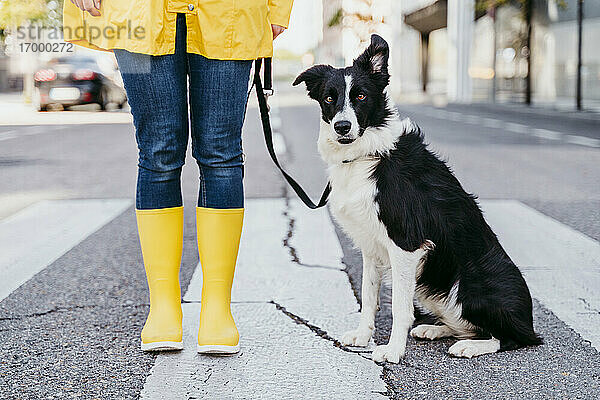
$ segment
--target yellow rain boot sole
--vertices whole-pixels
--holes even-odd
[[[183,349],[183,341],[176,342],[172,341],[159,341],[161,342],[141,343],[141,351],[174,351]]]
[[[181,297],[179,275],[183,243],[183,207],[170,208],[151,210],[136,210],[137,222],[150,296],[150,311],[141,334],[141,351],[166,351],[183,349],[183,339]]]
[[[244,209],[214,209],[197,207],[197,233],[199,254],[203,277],[200,320],[197,352],[203,354],[233,354],[239,352],[239,334],[230,310],[231,292],[243,222]]]
[[[238,344],[234,346],[222,345],[197,345],[197,352],[200,354],[213,354],[217,355],[222,354],[222,355],[235,354],[240,351],[240,347],[238,342]]]

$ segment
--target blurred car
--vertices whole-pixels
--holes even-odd
[[[45,67],[39,70],[34,74],[35,88],[33,99],[36,108],[40,111],[46,111],[50,105],[61,105],[65,108],[69,106],[98,103],[102,110],[106,110],[110,103],[120,108],[124,106],[127,100],[124,88],[111,77],[103,72],[95,59],[90,57],[74,55],[75,56],[61,57],[50,60]]]

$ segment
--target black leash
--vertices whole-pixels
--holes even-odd
[[[269,96],[273,94],[272,81],[272,58],[264,58],[264,89],[261,81],[260,72],[262,63],[262,59],[255,60],[255,70],[253,83],[256,88],[260,113],[263,129],[266,146],[269,154],[274,163],[281,172],[288,183],[293,189],[298,196],[309,208],[314,209],[320,208],[326,205],[332,188],[328,182],[317,205],[314,203],[299,184],[283,169],[279,162],[274,149],[272,132],[269,115],[269,110],[265,93],[266,90]]]

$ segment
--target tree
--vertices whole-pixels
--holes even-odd
[[[27,1],[19,0],[0,0],[0,29],[6,29],[12,26],[17,26],[29,22],[44,19],[48,14],[47,0],[31,0]]]
[[[3,42],[6,31],[12,28],[26,24],[37,22],[44,23],[51,26],[56,26],[60,23],[62,11],[62,2],[58,0],[0,0],[0,43]]]
[[[358,37],[363,45],[370,43],[370,38],[371,34],[376,32],[378,27],[386,22],[383,15],[376,15],[374,12],[378,4],[383,0],[359,0],[355,2],[353,9],[349,10],[344,7],[340,8],[327,23],[328,28],[341,25],[344,27],[351,27]]]

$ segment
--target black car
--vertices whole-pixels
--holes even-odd
[[[40,111],[46,111],[49,105],[61,105],[65,108],[69,106],[98,103],[102,110],[106,110],[109,104],[114,104],[121,109],[127,100],[124,88],[103,73],[97,62],[94,58],[79,56],[53,58],[45,67],[37,71],[34,75],[35,86],[34,103]]]

